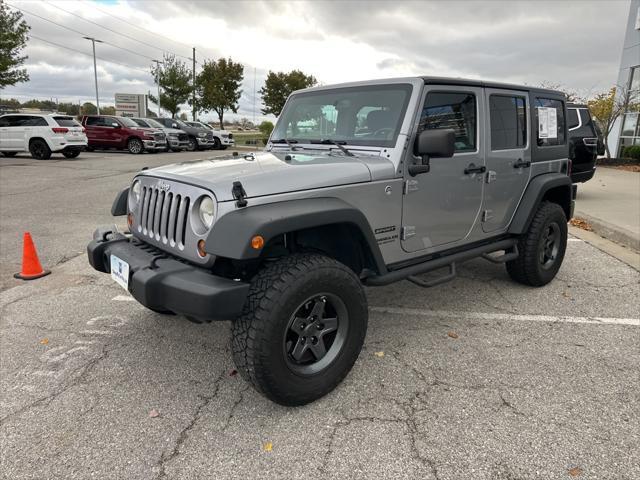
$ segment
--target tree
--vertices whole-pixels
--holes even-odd
[[[188,119],[188,118],[186,114],[187,113],[182,112],[181,114],[180,112],[179,119],[183,121],[189,120]]]
[[[9,86],[15,85],[17,83],[29,81],[29,76],[25,68],[20,68],[24,63],[28,56],[21,56],[21,51],[26,45],[30,28],[24,20],[21,12],[17,11],[10,11],[2,0],[0,0],[0,89]]]
[[[272,122],[268,121],[263,121],[259,126],[258,128],[262,134],[266,137],[269,137],[274,128],[274,124]]]
[[[191,71],[185,63],[179,60],[173,55],[165,55],[162,63],[151,66],[151,74],[153,75],[155,82],[159,84],[162,90],[160,94],[160,99],[162,107],[170,112],[173,119],[180,110],[180,105],[185,103],[188,100],[193,88],[191,82]],[[157,103],[157,98],[149,95],[152,102]]]
[[[269,71],[265,84],[259,91],[265,108],[261,110],[263,114],[272,114],[278,117],[289,95],[294,91],[316,85],[318,81],[311,75],[307,75],[297,69],[287,73],[283,72],[275,72]]]
[[[565,94],[567,102],[571,102],[575,103],[584,101],[584,98],[579,95],[573,90],[569,89],[564,85],[551,82],[543,81],[538,85],[542,88],[559,91]]]
[[[638,99],[632,96],[627,90],[623,90],[617,95],[616,87],[612,87],[608,92],[598,94],[592,99],[587,102],[590,111],[601,127],[607,157],[611,158],[608,142],[608,137],[616,122],[626,110],[633,110],[638,109]]]
[[[97,113],[97,109],[95,105],[90,102],[86,102],[82,104],[82,105],[80,113],[82,115],[90,115],[95,114]]]
[[[242,93],[241,86],[244,76],[244,68],[242,64],[233,62],[231,58],[226,59],[222,58],[217,61],[205,61],[201,72],[198,74],[196,82],[197,86],[197,109],[203,111],[209,111],[213,110],[217,115],[219,120],[220,128],[223,129],[223,122],[224,112],[229,109],[236,114],[239,107],[238,102]]]

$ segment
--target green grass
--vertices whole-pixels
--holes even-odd
[[[247,141],[257,141],[257,146],[264,146],[263,140],[265,137],[259,132],[236,132],[238,133],[233,133],[236,145],[247,145]]]

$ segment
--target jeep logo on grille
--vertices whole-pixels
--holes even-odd
[[[164,182],[160,182],[158,185],[158,188],[163,191],[169,191],[171,187],[170,184]]]

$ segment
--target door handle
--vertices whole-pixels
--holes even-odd
[[[531,164],[531,161],[524,161],[520,158],[514,163],[513,167],[516,168],[529,168]]]
[[[487,170],[485,166],[477,166],[473,163],[472,163],[468,165],[468,166],[464,171],[465,174],[468,174],[483,173]]]

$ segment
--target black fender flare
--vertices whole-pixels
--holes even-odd
[[[122,216],[127,214],[127,204],[129,192],[129,186],[118,193],[115,198],[111,208],[111,212],[112,216]]]
[[[344,201],[336,198],[311,198],[307,199],[285,201],[247,207],[236,210],[225,215],[215,222],[206,239],[205,251],[213,255],[239,260],[257,259],[263,250],[257,250],[251,247],[251,239],[257,235],[263,236],[266,244],[276,236],[295,231],[334,224],[351,224],[359,230],[369,250],[378,273],[383,273],[387,270],[375,237],[368,221],[360,210]]]
[[[570,219],[571,214],[572,192],[572,183],[570,177],[565,173],[552,172],[539,175],[533,178],[530,182],[519,204],[513,219],[509,228],[509,233],[516,234],[522,234],[527,230],[540,204],[546,193],[552,189],[559,189],[561,204],[567,215],[567,219]]]

